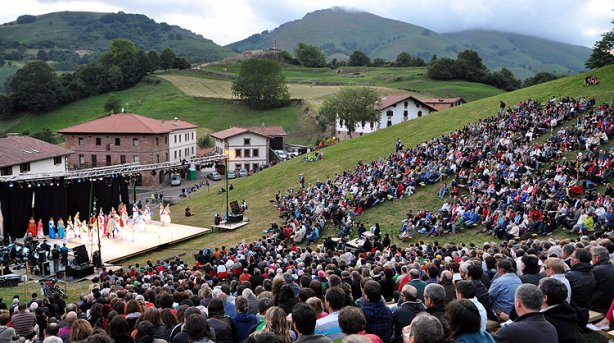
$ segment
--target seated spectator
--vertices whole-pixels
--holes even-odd
[[[70,342],[75,343],[86,342],[89,336],[93,335],[93,329],[90,323],[86,320],[82,319],[78,319],[73,323],[71,327]],[[138,338],[138,331],[137,336]],[[142,322],[145,323],[147,322]]]
[[[543,343],[558,343],[558,335],[555,327],[547,321],[541,311],[544,299],[544,296],[537,286],[530,284],[522,284],[516,288],[515,295],[514,306],[519,318],[512,323],[501,327],[493,336],[496,342],[524,343],[530,336],[532,341]]]
[[[17,308],[17,312],[12,315],[11,321],[12,325],[15,330],[16,334],[21,337],[25,337],[27,339],[31,339],[37,334],[35,330],[35,326],[37,325],[36,318],[35,314],[31,312],[27,311],[27,305],[23,302],[19,302]]]
[[[327,336],[329,338],[334,341],[344,338],[345,336],[340,327],[338,318],[340,310],[344,307],[346,294],[340,287],[332,287],[325,293],[325,305],[329,315],[317,320],[316,324],[315,333]]]
[[[276,306],[272,306],[266,310],[264,317],[263,323],[265,323],[262,329],[251,334],[245,341],[245,343],[251,343],[258,342],[269,334],[274,334],[278,336],[281,343],[290,343],[295,340],[296,336],[290,329],[290,325],[284,310]]]
[[[359,335],[368,338],[368,343],[383,343],[383,341],[376,335],[365,333],[366,319],[364,315],[361,310],[355,307],[351,306],[345,306],[339,313],[339,326],[341,327],[341,331],[346,337],[350,335]]]
[[[8,326],[9,321],[10,317],[8,310],[4,309],[0,311],[0,342],[10,342],[19,337],[16,333],[14,328]]]
[[[581,326],[585,326],[588,322],[589,316],[589,310],[592,299],[592,294],[596,284],[594,276],[591,271],[592,267],[590,263],[592,259],[589,249],[584,248],[576,248],[571,255],[571,270],[567,273],[565,275],[572,289],[571,304],[575,311]]]
[[[450,335],[455,343],[494,343],[492,336],[487,332],[481,329],[481,317],[477,308],[473,302],[467,299],[461,299],[453,301],[447,305],[447,315],[450,327]]]
[[[134,341],[130,335],[130,330],[128,324],[124,318],[119,315],[115,315],[109,323],[107,328],[107,332],[111,339],[116,343],[133,343]]]
[[[298,336],[297,343],[301,343],[305,342],[312,343],[333,343],[330,339],[324,335],[314,334],[314,330],[316,325],[316,313],[310,306],[304,303],[299,303],[292,309],[292,327]]]
[[[214,329],[216,339],[216,343],[233,343],[234,339],[233,338],[234,326],[231,318],[225,315],[224,309],[222,301],[214,297],[210,302],[208,308],[208,313],[209,317],[207,321],[210,327]]]
[[[571,286],[569,282],[565,276],[565,263],[562,259],[555,257],[549,257],[543,264],[547,277],[558,280],[564,284],[567,290],[566,300],[570,305],[571,301],[571,295],[572,291]]]
[[[360,307],[367,319],[366,332],[374,334],[380,337],[385,342],[390,342],[392,335],[392,312],[386,305],[382,297],[381,290],[381,286],[376,281],[370,280],[364,284],[364,293],[365,301],[360,302]]]
[[[539,263],[539,259],[534,255],[530,255],[526,254],[522,256],[521,261],[523,265],[522,273],[523,273],[520,279],[523,283],[530,283],[536,285],[538,285],[540,279],[544,278],[546,275],[540,272]]]
[[[214,343],[210,334],[210,329],[206,318],[201,314],[195,314],[188,317],[184,326],[184,330],[188,337],[190,343]]]
[[[257,320],[254,314],[249,313],[249,306],[247,298],[242,296],[238,296],[235,300],[235,304],[237,313],[232,319],[234,330],[234,338],[235,342],[243,342],[247,337],[249,333],[250,328],[257,325]]]
[[[491,308],[498,314],[503,313],[508,316],[514,307],[514,293],[517,287],[521,285],[521,281],[515,273],[513,261],[510,259],[502,259],[497,266],[497,273],[498,277],[493,281],[489,290],[489,295]]]
[[[591,271],[595,279],[595,288],[593,291],[590,309],[597,312],[604,313],[607,311],[610,306],[612,299],[614,299],[614,266],[611,262],[608,250],[602,246],[591,246],[592,263],[593,267]]]
[[[542,313],[547,321],[555,327],[559,338],[559,343],[580,343],[584,341],[575,312],[569,303],[566,302],[567,292],[566,286],[559,280],[551,278],[543,278],[539,284],[539,288],[544,295],[544,301]]]
[[[421,313],[414,318],[411,323],[403,329],[403,343],[443,343],[444,339],[444,331],[441,322],[435,317],[426,313]]]
[[[423,312],[427,309],[422,302],[417,299],[417,292],[416,288],[408,284],[403,287],[400,297],[401,304],[393,313],[393,332],[392,343],[398,343],[402,342],[402,331],[404,327],[408,326],[419,313]]]
[[[424,291],[424,295],[426,308],[426,312],[435,317],[441,322],[444,332],[445,337],[449,337],[449,325],[446,316],[445,302],[446,296],[444,287],[438,284],[431,284],[427,285]]]
[[[467,299],[471,301],[476,307],[479,313],[480,317],[480,331],[486,331],[488,319],[486,310],[484,306],[478,300],[475,295],[475,288],[472,282],[464,280],[460,280],[455,283],[456,289],[456,299]]]

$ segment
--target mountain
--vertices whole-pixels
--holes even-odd
[[[546,71],[561,74],[574,74],[585,70],[584,64],[591,53],[591,49],[581,46],[568,44],[535,37],[512,33],[483,30],[472,30],[453,33],[442,34],[460,43],[465,48],[476,50],[490,68],[499,69],[504,67],[510,69],[518,76],[525,78],[539,71]]]
[[[35,59],[39,49],[43,49],[48,55],[52,48],[55,52],[55,56],[69,56],[74,63],[75,53],[82,57],[89,54],[91,58],[108,49],[111,40],[118,38],[127,38],[145,50],[150,50],[154,49],[160,52],[167,47],[171,48],[180,56],[185,57],[194,62],[202,62],[219,60],[235,54],[228,49],[220,46],[212,41],[183,28],[165,23],[158,23],[144,15],[138,14],[128,14],[123,12],[113,13],[78,12],[57,12],[36,16],[25,15],[19,17],[16,21],[2,24],[0,28],[0,52],[4,51],[6,58],[16,60],[15,51],[24,59]]]
[[[584,70],[584,63],[592,51],[585,47],[571,45],[523,35],[488,31],[467,31],[455,33],[439,34],[426,28],[382,17],[366,12],[335,7],[306,14],[303,18],[283,24],[273,30],[257,34],[226,46],[237,52],[248,50],[273,48],[274,44],[279,48],[293,53],[299,42],[319,46],[330,61],[331,58],[346,59],[355,50],[360,50],[372,58],[381,58],[393,62],[399,53],[405,51],[416,57],[421,57],[428,61],[433,55],[455,57],[458,52],[470,48],[478,51],[489,68],[498,69],[505,67],[511,70],[519,77],[528,77],[540,71],[563,73],[574,73]]]

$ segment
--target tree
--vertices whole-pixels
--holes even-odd
[[[176,56],[175,52],[171,49],[170,48],[166,48],[160,55],[160,66],[165,70],[170,70],[173,66],[175,62]]]
[[[118,113],[121,111],[121,100],[115,96],[111,94],[107,99],[104,105],[104,108],[105,112],[109,112],[113,114]]]
[[[456,76],[455,78],[457,79],[476,82],[482,82],[485,78],[488,73],[488,69],[483,63],[481,58],[477,52],[473,50],[468,49],[463,51],[458,54],[456,61],[456,71],[455,69]]]
[[[360,51],[355,50],[350,56],[348,62],[348,66],[368,66],[370,63],[370,59],[367,55]]]
[[[285,104],[289,101],[290,97],[285,78],[282,73],[280,64],[274,61],[269,60],[252,59],[242,62],[238,78],[233,81],[232,88],[233,93],[246,101],[249,107],[257,109],[264,109],[278,107]]]
[[[11,97],[8,95],[0,93],[0,118],[7,118],[13,115],[13,103]]]
[[[308,45],[304,43],[299,43],[297,48],[295,51],[295,55],[300,64],[304,66],[309,68],[314,67],[314,68],[326,66],[326,61],[324,56],[320,48],[316,46]]]
[[[150,72],[154,72],[156,70],[160,67],[160,57],[156,50],[150,50],[147,54],[149,60]]]
[[[189,69],[191,66],[191,64],[186,58],[182,57],[178,57],[177,59],[176,57],[174,64],[173,63],[173,68],[181,70],[185,69]]]
[[[450,80],[455,78],[456,74],[455,75],[456,62],[450,58],[444,57],[435,60],[428,69],[427,75],[430,79],[439,80]]]
[[[9,83],[9,91],[13,92],[14,105],[16,110],[27,110],[35,112],[43,112],[55,108],[59,103],[62,93],[61,85],[55,72],[48,64],[42,61],[35,61],[26,64],[15,73]]]
[[[379,102],[379,97],[377,93],[374,89],[367,87],[343,87],[334,95],[325,99],[320,109],[319,115],[319,119],[329,125],[334,125],[337,119],[342,122],[348,130],[350,138],[355,130],[358,123],[365,124],[368,122],[373,122],[379,120],[380,113],[378,108]]]
[[[526,78],[523,84],[523,87],[526,87],[554,80],[560,78],[561,76],[548,72],[541,72],[537,73],[532,77]]]
[[[406,52],[402,52],[396,57],[395,66],[400,67],[408,67],[412,65],[412,58],[410,54]]]
[[[516,78],[511,71],[506,68],[502,68],[501,70],[490,73],[485,81],[487,83],[498,88],[503,90],[510,91],[520,88],[522,82]]]
[[[382,67],[387,65],[387,62],[382,58],[375,58],[372,63],[372,66],[375,67]]]
[[[592,69],[598,68],[612,64],[614,64],[614,29],[602,35],[603,38],[595,43],[592,53],[588,59],[585,64],[586,67]]]

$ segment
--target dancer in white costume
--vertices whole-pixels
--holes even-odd
[[[164,226],[171,223],[170,209],[168,203],[165,208],[161,203],[160,208],[160,217],[161,225]]]

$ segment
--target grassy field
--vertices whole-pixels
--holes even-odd
[[[234,99],[238,98],[232,92],[232,82],[230,81],[211,78],[204,78],[187,75],[173,74],[158,75],[164,79],[172,83],[187,95],[193,97]],[[330,86],[301,83],[291,83],[288,86],[292,99],[303,99],[309,104],[318,107],[325,97],[336,93],[342,86]],[[374,86],[375,90],[381,95],[399,95],[406,94],[409,92],[398,89],[379,86]]]
[[[154,84],[142,82],[127,90],[111,93],[121,99],[127,111],[159,119],[171,119],[177,117],[213,131],[222,130],[231,126],[281,125],[289,132],[295,132],[308,126],[303,135],[288,136],[288,143],[314,143],[314,127],[304,123],[302,107],[298,105],[292,105],[276,109],[261,111],[252,110],[246,106],[223,99],[189,97],[169,82],[162,80],[159,84]],[[55,131],[65,127],[94,119],[105,115],[104,108],[105,101],[111,94],[103,94],[69,104],[51,112],[39,115],[29,114],[22,115],[16,119],[0,122],[0,134],[8,132],[22,132],[27,129],[31,132],[35,132],[45,128]]]
[[[352,67],[345,67],[334,70],[327,68],[303,68],[288,66],[282,70],[289,83],[300,83],[322,85],[344,85],[349,84],[386,87],[399,89],[422,94],[423,97],[464,97],[467,101],[471,101],[503,93],[503,91],[488,85],[463,81],[436,81],[426,78],[427,67],[398,68]],[[229,79],[237,76],[241,65],[210,65],[197,70],[183,71],[178,73],[208,78]]]

